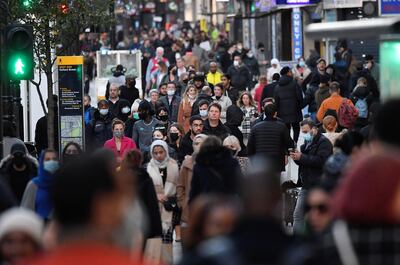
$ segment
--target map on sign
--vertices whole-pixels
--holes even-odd
[[[68,142],[72,141],[81,144],[83,132],[83,125],[82,118],[83,117],[79,116],[74,115],[76,116],[61,116],[60,119],[60,126],[61,146],[64,147]]]

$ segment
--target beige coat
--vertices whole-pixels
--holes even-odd
[[[147,167],[147,171],[152,179],[154,184],[157,195],[174,196],[176,195],[176,188],[179,175],[179,170],[177,162],[169,157],[167,168],[167,177],[165,185],[164,185],[159,169],[152,159],[149,163]],[[172,212],[167,212],[162,204],[163,203],[159,203],[159,207],[160,211],[163,230],[164,232],[168,230],[172,225]]]
[[[191,184],[193,173],[193,167],[194,163],[193,158],[192,156],[186,156],[182,164],[178,180],[178,183],[176,188],[177,190],[177,197],[179,208],[180,206],[182,210],[181,221],[187,223],[189,219],[189,209],[188,204]]]

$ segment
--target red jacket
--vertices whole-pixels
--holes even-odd
[[[124,154],[129,151],[133,149],[136,149],[137,147],[135,143],[131,138],[124,136],[123,136],[121,140],[121,147],[119,151],[117,149],[116,143],[114,137],[109,140],[106,141],[104,145],[104,147],[113,151],[115,155],[116,158],[123,158]]]

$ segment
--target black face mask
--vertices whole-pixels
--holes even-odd
[[[179,138],[179,137],[178,133],[170,133],[170,139],[172,142],[176,142]]]
[[[64,154],[63,157],[63,163],[68,163],[74,161],[78,159],[79,155],[73,154]]]
[[[24,154],[16,153],[15,155],[14,153],[13,163],[16,167],[21,168],[25,163],[26,165],[26,158]]]
[[[158,117],[160,121],[164,121],[164,122],[168,120],[168,115],[161,115],[163,116],[158,116]]]
[[[146,112],[142,112],[144,113],[139,113],[139,117],[141,120],[145,120],[148,116],[148,113]]]

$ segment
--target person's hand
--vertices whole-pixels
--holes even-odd
[[[302,153],[297,151],[293,152],[291,152],[290,155],[291,158],[296,161],[300,160]]]
[[[157,194],[158,201],[162,203],[163,202],[167,201],[167,196],[166,196],[163,194],[159,194],[158,196]]]

